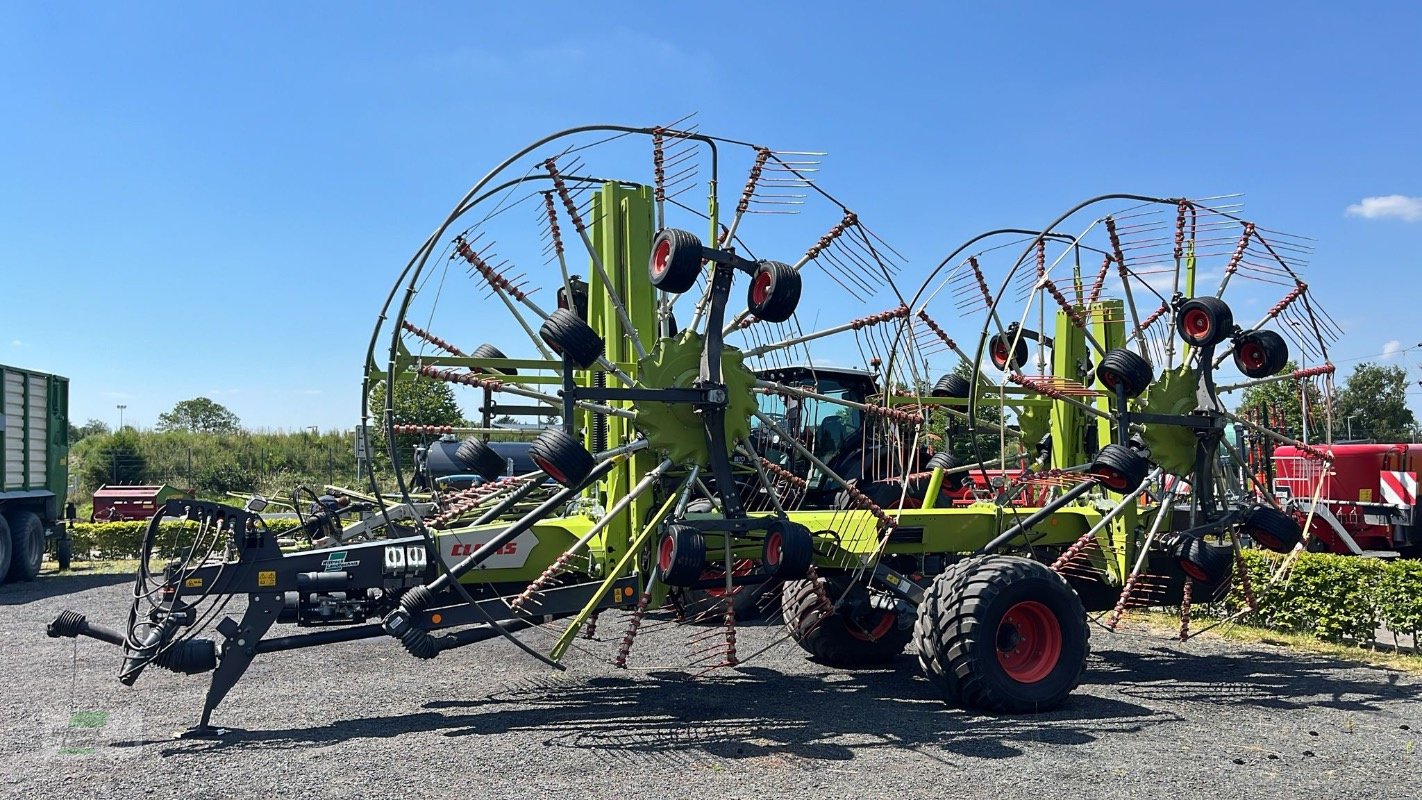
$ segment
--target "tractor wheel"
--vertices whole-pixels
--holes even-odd
[[[706,546],[703,534],[698,530],[689,526],[672,524],[667,527],[658,544],[656,568],[659,580],[669,586],[684,586],[698,582],[705,568],[706,558]]]
[[[1099,452],[1088,470],[1088,474],[1096,476],[1105,487],[1120,494],[1128,494],[1136,490],[1145,478],[1149,469],[1149,464],[1144,458],[1127,446],[1112,443],[1106,446]]]
[[[1152,365],[1146,359],[1135,352],[1124,348],[1109,350],[1102,359],[1096,371],[1097,378],[1108,390],[1115,392],[1118,386],[1124,387],[1127,398],[1137,397],[1148,388],[1154,377]]]
[[[801,275],[787,264],[774,261],[761,261],[748,289],[748,307],[757,318],[770,322],[784,322],[792,316],[799,302],[801,291]]]
[[[509,357],[497,348],[490,344],[482,344],[471,353],[471,358],[490,359],[506,359]],[[488,371],[496,374],[517,375],[517,370],[513,368],[489,368]]]
[[[1229,337],[1234,326],[1232,312],[1225,302],[1213,296],[1199,296],[1191,299],[1182,304],[1178,312],[1176,323],[1177,332],[1184,341],[1196,347],[1204,347],[1220,343]]]
[[[4,581],[10,570],[12,559],[13,543],[10,526],[3,516],[0,516],[0,582]]]
[[[955,373],[950,373],[940,378],[936,383],[931,392],[931,396],[936,397],[959,398],[967,398],[971,393],[971,384],[968,379]]]
[[[1289,356],[1287,344],[1277,332],[1266,330],[1257,330],[1242,335],[1236,344],[1233,356],[1235,364],[1245,376],[1256,379],[1268,377],[1277,373],[1285,367]]]
[[[899,656],[912,638],[912,617],[893,608],[873,608],[866,588],[854,586],[839,608],[827,613],[812,582],[804,579],[785,583],[782,592],[782,612],[790,635],[815,661],[829,666],[853,668],[884,664]],[[818,581],[833,602],[846,592],[847,578],[836,575],[829,579],[821,576]]]
[[[59,570],[64,571],[71,569],[73,546],[73,539],[67,534],[56,542],[56,559]]]
[[[486,443],[470,436],[455,449],[454,459],[461,468],[468,472],[479,475],[487,481],[496,480],[504,474],[507,467],[505,460]]]
[[[1089,648],[1086,615],[1080,599],[1063,578],[1039,562],[1012,556],[981,556],[958,562],[936,578],[921,605],[914,633],[922,670],[949,702],[969,708],[1012,713],[1044,712],[1061,704],[1081,680]]]
[[[1025,339],[1010,333],[1003,332],[996,335],[989,342],[989,356],[995,368],[1004,371],[1014,371],[1022,367],[1027,361],[1029,357],[1028,347]],[[1015,337],[1016,345],[1012,346]]]
[[[778,519],[772,522],[764,540],[762,560],[773,579],[786,580],[799,580],[807,575],[814,556],[813,539],[809,530],[801,525]]]
[[[1293,517],[1272,507],[1264,505],[1257,505],[1244,512],[1242,523],[1243,531],[1259,544],[1268,549],[1277,552],[1286,553],[1292,550],[1302,538],[1302,532],[1299,524]]]
[[[28,581],[34,580],[37,576],[43,560],[45,545],[44,527],[38,515],[28,511],[19,511],[8,516],[12,545],[11,560],[8,572],[9,580]]]
[[[683,293],[695,285],[702,268],[702,243],[696,235],[680,229],[664,229],[653,240],[651,257],[649,261],[649,276],[651,284],[663,291],[675,294]]]
[[[540,328],[539,334],[543,341],[555,352],[571,361],[574,366],[585,369],[594,364],[603,353],[604,343],[597,333],[572,311],[565,308],[559,308],[549,315]]]
[[[1175,548],[1176,559],[1183,572],[1199,585],[1212,589],[1216,588],[1227,579],[1233,566],[1234,553],[1232,548],[1211,546],[1202,539],[1192,536],[1185,536]]]
[[[595,467],[595,460],[580,442],[560,428],[552,427],[545,430],[529,447],[529,456],[536,466],[557,483],[566,487],[573,487],[581,484]]]
[[[940,451],[929,458],[925,466],[930,469],[940,468],[946,470],[961,466],[956,458],[949,451]],[[951,491],[956,491],[961,489],[967,476],[963,473],[957,473],[952,475],[945,475],[942,482],[942,488]]]

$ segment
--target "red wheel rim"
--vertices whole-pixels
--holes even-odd
[[[653,256],[652,263],[652,274],[657,277],[664,275],[667,271],[669,267],[671,252],[671,241],[664,239],[657,243]]]
[[[1258,370],[1263,369],[1266,365],[1266,358],[1263,347],[1255,343],[1251,342],[1246,344],[1241,347],[1239,353],[1244,369],[1249,370]]]
[[[1127,481],[1124,475],[1118,471],[1109,467],[1102,466],[1094,469],[1092,472],[1103,484],[1112,489],[1123,489],[1127,486]]]
[[[990,356],[995,366],[1000,369],[1004,368],[1008,361],[1006,344],[1000,339],[993,341],[990,350]]]
[[[783,552],[783,535],[778,531],[770,533],[767,538],[765,548],[765,563],[772,568],[776,567],[781,563]]]
[[[1268,549],[1277,551],[1285,549],[1282,540],[1281,540],[1263,529],[1259,528],[1246,529],[1246,533],[1255,541]]]
[[[1036,683],[1047,677],[1056,667],[1061,659],[1063,639],[1060,623],[1048,607],[1038,601],[1022,601],[1009,608],[997,627],[997,656],[999,664],[1010,678],[1021,683]]]
[[[530,457],[536,466],[556,482],[561,484],[566,485],[567,479],[565,474],[546,460],[540,457]]]
[[[1210,578],[1208,574],[1200,567],[1192,562],[1182,558],[1179,562],[1182,570],[1190,577],[1201,582],[1208,582]]]
[[[882,611],[872,628],[866,629],[849,620],[845,627],[846,631],[854,638],[866,642],[877,641],[888,634],[897,621],[894,614]]]
[[[664,576],[669,573],[673,564],[675,547],[673,539],[671,535],[664,535],[660,543],[658,551],[658,569]]]
[[[1114,371],[1103,371],[1100,377],[1103,384],[1109,389],[1115,389],[1119,382],[1119,377]]]
[[[768,270],[762,270],[755,277],[751,289],[751,299],[754,304],[759,305],[763,305],[769,298],[772,281],[772,273]]]
[[[1203,341],[1209,338],[1213,328],[1213,322],[1209,314],[1202,309],[1192,308],[1185,313],[1181,324],[1193,339]]]

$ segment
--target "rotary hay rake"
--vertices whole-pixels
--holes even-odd
[[[637,638],[690,621],[689,666],[698,673],[754,658],[737,648],[736,622],[779,595],[789,637],[821,662],[842,667],[887,662],[913,641],[927,677],[949,702],[1010,713],[1054,708],[1078,685],[1087,653],[1088,608],[1105,611],[1112,628],[1129,605],[1175,599],[1188,607],[1191,582],[1217,589],[1230,575],[1229,550],[1206,539],[1298,539],[1257,491],[1232,484],[1217,466],[1224,420],[1281,441],[1277,432],[1232,417],[1219,406],[1213,372],[1232,355],[1250,381],[1274,379],[1284,341],[1264,326],[1297,315],[1324,357],[1328,340],[1300,283],[1258,326],[1238,329],[1222,300],[1194,294],[1194,284],[1221,228],[1243,226],[1218,294],[1234,280],[1294,273],[1254,226],[1190,202],[1129,198],[1134,208],[1066,235],[1070,214],[1042,231],[996,231],[955,250],[909,298],[896,285],[902,258],[818,182],[818,153],[783,153],[687,129],[592,126],[556,133],[511,156],[473,187],[395,279],[369,341],[362,422],[381,425],[396,492],[371,491],[387,523],[385,538],[284,552],[255,511],[190,500],[170,502],[150,523],[126,632],[109,631],[67,611],[49,627],[50,636],[88,636],[121,646],[126,685],[150,665],[184,673],[214,672],[195,736],[215,734],[210,715],[258,654],[390,635],[421,659],[501,635],[553,667],[574,647],[628,667]],[[536,471],[511,476],[479,428],[455,429],[397,416],[398,384],[449,383],[489,419],[503,414],[552,420],[528,449]],[[1178,210],[1173,256],[1162,274],[1149,274],[1155,210]],[[587,644],[603,610],[628,611],[613,655]],[[429,470],[433,450],[483,482],[445,491]],[[946,330],[981,315],[976,353],[957,345]],[[721,175],[744,175],[729,215],[721,211]],[[1005,243],[1021,245],[1017,261],[982,266]],[[1087,254],[1105,259],[1089,291],[1080,265]],[[240,619],[222,614],[234,595],[247,598]],[[1136,305],[1146,295],[1162,305],[1142,319]],[[269,638],[277,622],[312,630]],[[1032,341],[1039,374],[1026,375]],[[680,619],[650,613],[671,604]],[[705,188],[704,209],[690,195]]]

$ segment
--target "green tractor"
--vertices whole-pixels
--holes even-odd
[[[361,421],[383,433],[385,464],[372,472],[370,495],[391,509],[430,509],[372,541],[283,552],[254,509],[175,500],[151,521],[127,631],[107,631],[68,611],[50,626],[51,636],[87,635],[122,647],[121,681],[132,683],[147,666],[214,675],[196,734],[211,735],[210,715],[258,654],[386,636],[423,660],[500,635],[556,667],[580,634],[614,608],[626,630],[608,660],[629,666],[643,619],[671,605],[724,629],[694,667],[742,664],[736,645],[737,596],[780,597],[787,637],[826,665],[886,663],[910,647],[946,701],[991,711],[1043,711],[1061,704],[1082,678],[1091,613],[1110,628],[1133,604],[1184,600],[1196,586],[1217,593],[1231,578],[1238,535],[1265,529],[1296,540],[1266,499],[1223,470],[1228,424],[1244,425],[1218,402],[1214,372],[1238,368],[1250,382],[1273,380],[1288,355],[1273,314],[1251,328],[1235,325],[1221,296],[1254,272],[1293,274],[1288,258],[1257,266],[1273,249],[1254,226],[1197,203],[1125,196],[1103,198],[1040,230],[1004,230],[974,239],[902,292],[904,259],[818,182],[815,158],[674,128],[591,126],[551,135],[505,160],[470,190],[394,280],[368,345]],[[456,491],[428,485],[413,454],[450,430],[397,420],[396,382],[445,381],[495,410],[551,422],[527,448],[534,470],[514,475],[478,428],[451,451],[452,462],[484,480]],[[1217,296],[1196,295],[1194,282],[1228,226],[1242,233]],[[1173,256],[1149,252],[1162,215],[1180,217]],[[1128,207],[1130,233],[1107,214],[1068,234],[1065,226],[1111,203]],[[746,177],[723,210],[720,177],[739,163]],[[249,600],[240,620],[219,613],[233,594]],[[976,342],[963,349],[949,330],[967,330]],[[1021,255],[998,268],[984,262],[1010,251]],[[1106,263],[1092,285],[1087,256]],[[1328,334],[1315,328],[1309,346],[1326,346]],[[306,632],[271,637],[278,623]]]

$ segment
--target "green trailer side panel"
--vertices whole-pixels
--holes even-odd
[[[67,493],[68,473],[68,379],[58,376],[0,365],[0,500],[16,498],[12,495],[20,495],[31,500],[44,499],[46,521],[51,521],[59,514],[59,505]]]

